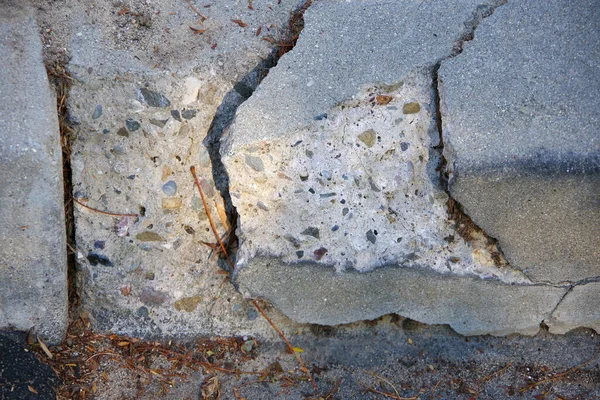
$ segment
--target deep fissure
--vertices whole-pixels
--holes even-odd
[[[294,47],[304,26],[304,12],[312,5],[312,0],[306,0],[292,12],[286,28],[280,31],[276,26],[273,38],[275,46],[270,55],[262,61],[241,79],[234,86],[224,97],[216,112],[207,134],[202,144],[207,148],[211,162],[213,179],[216,187],[224,201],[228,220],[231,231],[226,244],[230,251],[235,249],[237,239],[235,235],[235,230],[237,226],[238,214],[233,204],[229,188],[229,176],[220,154],[222,136],[234,120],[238,107],[246,101],[254,92],[268,73],[270,69],[276,66],[280,58]],[[224,262],[220,264],[223,269],[230,270],[229,265]],[[235,253],[231,257],[235,260]]]
[[[464,239],[469,242],[472,238],[470,233],[475,232],[483,235],[490,245],[494,246],[499,251],[494,251],[491,255],[494,262],[497,266],[509,265],[500,248],[498,241],[490,236],[467,215],[459,202],[452,198],[449,188],[449,176],[447,172],[447,160],[444,155],[443,120],[442,122],[439,70],[443,62],[459,55],[463,52],[465,43],[474,39],[476,29],[483,19],[487,18],[492,15],[497,8],[507,3],[507,0],[502,0],[493,5],[480,5],[474,10],[472,19],[464,23],[466,30],[455,45],[450,55],[446,56],[431,67],[432,87],[434,115],[433,119],[439,136],[439,143],[433,148],[438,152],[440,161],[436,169],[439,174],[439,184],[441,189],[445,191],[448,196],[448,217],[456,222],[456,232]]]

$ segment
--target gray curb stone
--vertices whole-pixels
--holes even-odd
[[[63,205],[63,180],[61,151],[55,97],[50,89],[41,54],[41,45],[36,24],[30,10],[16,3],[0,7],[0,58],[2,65],[0,69],[0,148],[0,227],[0,328],[8,327],[23,330],[34,328],[35,332],[50,343],[60,342],[66,333],[68,312],[66,262],[66,238]]]

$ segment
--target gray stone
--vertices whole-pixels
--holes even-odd
[[[31,11],[19,2],[9,2],[0,7],[0,90],[0,221],[0,328],[31,329],[49,343],[59,343],[64,337],[67,326],[66,236],[65,231],[61,150],[55,96],[50,89],[41,53],[42,48],[38,34],[38,28]]]
[[[600,333],[600,282],[591,282],[573,287],[573,288],[564,298],[553,313],[551,318],[546,321],[551,333],[563,334],[573,329],[580,327],[588,327]]]
[[[465,209],[468,215],[491,236],[497,239],[508,261],[535,281],[550,282],[576,281],[600,276],[600,208],[597,201],[600,188],[600,152],[598,111],[600,86],[600,50],[599,9],[593,2],[582,0],[568,2],[539,0],[507,3],[479,25],[473,41],[466,43],[463,54],[442,63],[439,71],[445,148],[444,153],[448,163],[450,193]]]
[[[503,335],[514,333],[533,335],[538,332],[540,323],[549,317],[552,311],[567,289],[545,286],[511,285],[474,278],[443,275],[419,269],[396,267],[383,268],[367,273],[349,272],[338,274],[334,269],[309,263],[288,267],[274,260],[261,258],[239,272],[238,279],[241,291],[250,297],[259,296],[271,301],[280,310],[295,321],[326,325],[344,324],[360,320],[371,320],[386,314],[393,313],[429,324],[448,324],[457,332],[464,335]]]

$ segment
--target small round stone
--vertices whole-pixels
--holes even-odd
[[[177,192],[177,184],[173,181],[172,180],[167,182],[162,186],[162,191],[166,194],[170,196],[174,196]]]

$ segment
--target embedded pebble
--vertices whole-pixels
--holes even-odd
[[[182,199],[178,198],[163,198],[162,201],[162,208],[164,209],[171,210],[175,210],[181,208],[182,204]]]
[[[171,105],[170,100],[163,95],[157,92],[149,90],[145,88],[140,88],[140,100],[144,102],[148,105],[152,107],[156,107],[165,108]]]
[[[318,228],[314,227],[308,227],[302,232],[300,233],[303,235],[312,236],[318,239],[320,238],[320,233]]]
[[[376,137],[376,132],[372,129],[370,129],[365,131],[358,135],[358,139],[363,142],[366,146],[370,148],[374,145]]]
[[[87,259],[92,266],[97,266],[98,264],[109,267],[113,267],[114,265],[113,264],[108,257],[105,256],[94,252],[90,252],[87,256]]]
[[[246,164],[256,171],[261,173],[264,169],[264,164],[261,158],[260,157],[248,155],[246,153],[245,158],[245,160]]]
[[[400,145],[402,151],[406,151],[409,147],[409,143],[405,142],[401,142]]]
[[[190,297],[182,298],[174,303],[174,306],[177,311],[182,311],[191,312],[195,311],[197,307],[200,303],[203,297],[199,296],[194,296]]]
[[[325,247],[321,247],[313,252],[314,258],[318,261],[322,259],[323,257],[328,251]]]
[[[374,230],[370,230],[366,232],[366,236],[367,240],[373,244],[377,243],[376,242],[376,237],[373,231]]]
[[[143,318],[148,318],[149,316],[149,312],[147,307],[143,306],[137,310],[137,315]]]
[[[137,130],[141,127],[141,125],[138,121],[131,119],[127,119],[126,121],[126,125],[127,129],[131,132],[133,132]]]
[[[177,110],[171,110],[171,114],[174,119],[180,122],[182,122],[181,116],[179,111]]]
[[[99,105],[96,105],[95,109],[92,115],[92,119],[97,120],[95,119],[99,119],[102,116],[103,112],[103,107],[101,104],[97,104]]]
[[[166,241],[163,237],[156,233],[151,231],[146,231],[139,233],[136,235],[136,239],[143,242],[162,241]]]
[[[143,289],[143,290],[140,296],[140,299],[144,304],[152,306],[159,306],[165,303],[169,299],[169,295],[165,292],[151,288],[147,287]]]
[[[177,192],[177,183],[171,180],[167,182],[162,186],[162,191],[166,194],[170,196],[174,196]]]
[[[406,114],[414,114],[419,112],[421,108],[419,103],[417,102],[411,102],[409,103],[405,103],[403,107],[403,113]]]
[[[126,154],[126,150],[124,146],[118,145],[117,145],[112,148],[112,152],[116,155],[122,155]]]
[[[304,254],[304,251],[302,250],[298,250],[300,251],[296,251],[296,254],[299,259],[302,258],[303,258]]]
[[[152,118],[152,119],[149,120],[150,123],[161,128],[163,128],[166,124],[168,121],[168,119],[161,120]]]
[[[189,120],[193,118],[197,115],[197,111],[199,110],[193,109],[186,109],[181,112],[182,119],[183,118]]]
[[[117,131],[117,135],[125,137],[129,137],[129,133],[127,129],[123,127],[122,127]]]
[[[97,249],[104,249],[105,247],[105,241],[102,241],[98,240],[94,242],[94,248]]]

